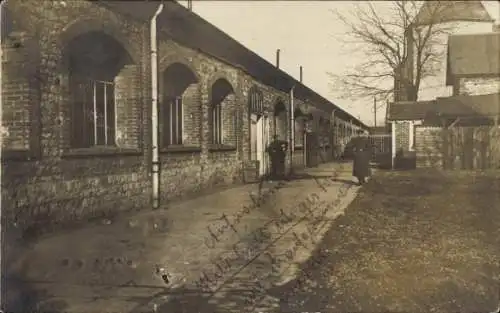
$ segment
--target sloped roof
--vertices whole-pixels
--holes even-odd
[[[388,115],[387,120],[395,121],[398,120],[423,120],[431,116],[437,116],[453,118],[459,117],[463,118],[486,117],[498,116],[500,113],[500,93],[483,95],[464,95],[438,98],[432,101],[402,102],[389,103]]]
[[[415,24],[422,25],[455,21],[487,22],[492,22],[494,21],[489,14],[481,2],[482,1],[425,1],[415,19]]]
[[[500,48],[500,32],[493,32],[491,33],[460,35],[454,35],[450,36],[448,42],[447,65],[447,70],[446,85],[452,85],[452,76],[490,75],[500,75],[500,58],[499,54]]]
[[[436,102],[434,101],[415,101],[417,102],[410,101],[392,102],[388,104],[387,115],[386,119],[391,121],[402,120],[420,120],[424,119],[428,111],[432,109],[436,106]]]
[[[337,114],[344,119],[352,119],[353,123],[361,127],[368,128],[362,122],[344,110],[329,101],[253,52],[228,35],[196,14],[174,1],[165,1],[163,10],[158,18],[157,25],[166,36],[181,44],[217,58],[243,70],[258,81],[287,93],[295,86],[294,94],[298,99],[315,102],[320,109],[330,112],[335,109]],[[98,3],[118,12],[140,20],[149,20],[157,9],[159,1],[114,1],[92,0]]]
[[[498,116],[500,113],[500,93],[493,93],[495,94],[479,95],[475,95],[471,96],[465,95],[446,97],[436,99],[435,113],[441,116],[460,117],[487,117]]]

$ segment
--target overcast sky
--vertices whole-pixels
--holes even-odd
[[[229,1],[194,0],[193,5],[193,11],[274,65],[276,58],[276,49],[281,49],[280,67],[292,76],[299,80],[299,65],[304,67],[303,83],[369,125],[373,124],[374,119],[371,101],[361,102],[357,101],[341,100],[332,90],[327,72],[343,73],[351,66],[359,61],[349,55],[348,50],[335,38],[345,30],[343,24],[335,18],[331,10],[336,9],[342,11],[351,9],[354,2],[344,1]],[[499,21],[500,15],[500,7],[496,1],[482,1],[484,5],[492,17]],[[383,121],[385,111],[381,110],[377,115],[378,124]],[[375,4],[382,5],[384,1]],[[186,1],[179,1],[185,5]]]

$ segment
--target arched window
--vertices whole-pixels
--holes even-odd
[[[252,87],[249,91],[248,98],[249,96],[249,112],[257,115],[261,115],[263,113],[264,109],[264,100],[262,92],[257,88],[256,87]]]
[[[212,85],[211,92],[211,100],[209,112],[209,125],[211,133],[211,144],[223,144],[225,135],[224,132],[224,118],[223,109],[224,103],[230,95],[234,95],[234,91],[230,83],[226,79],[220,78]],[[228,118],[232,118],[229,115]]]
[[[197,79],[195,75],[186,65],[179,63],[173,63],[164,70],[163,75],[163,102],[160,108],[161,132],[161,139],[163,147],[167,147],[173,145],[182,145],[184,133],[184,106],[183,101],[186,93],[194,87],[196,87]]]
[[[130,67],[132,60],[121,44],[108,35],[97,31],[93,31],[75,37],[66,46],[63,54],[67,62],[70,101],[71,127],[70,146],[74,148],[85,148],[95,146],[114,146],[116,142],[117,118],[116,97],[117,93],[116,86],[119,79],[132,75],[134,67]],[[124,96],[124,92],[119,95]]]

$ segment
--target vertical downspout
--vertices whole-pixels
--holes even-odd
[[[150,25],[151,66],[151,77],[152,99],[152,152],[152,167],[153,209],[157,209],[159,206],[159,170],[160,166],[159,161],[158,138],[159,129],[158,128],[158,80],[157,57],[157,17],[162,11],[164,6],[163,3],[159,5],[157,10],[151,20]]]
[[[391,132],[392,130],[391,143],[391,153],[392,165],[392,169],[395,169],[396,148],[396,122],[394,121],[391,122],[392,127]]]
[[[295,131],[294,106],[294,90],[295,86],[293,86],[290,91],[290,143],[289,147],[290,155],[290,172],[292,175],[293,171],[293,162],[294,146],[295,142],[294,139]]]

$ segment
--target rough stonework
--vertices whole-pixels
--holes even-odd
[[[500,76],[498,77],[489,77],[467,78],[459,78],[459,95],[481,95],[497,93],[500,91]]]
[[[151,68],[149,20],[139,21],[93,2],[80,0],[56,1],[12,0],[6,5],[13,27],[2,42],[2,98],[3,102],[2,131],[2,215],[8,226],[17,225],[20,229],[56,224],[125,211],[145,209],[151,207]],[[269,135],[277,133],[289,142],[290,128],[289,95],[257,81],[239,68],[226,62],[170,40],[158,38],[159,98],[160,199],[162,203],[207,189],[242,182],[245,163],[251,159],[248,99],[250,88],[257,88],[263,95],[264,109],[269,118]],[[296,107],[301,107],[305,114],[314,112],[313,131],[318,131],[318,118],[330,119],[330,112],[317,109],[314,104],[296,98]],[[83,100],[92,90],[94,108],[86,108]],[[333,128],[321,133],[329,143]],[[175,127],[166,117],[180,116]],[[101,59],[102,65],[89,66],[88,61]],[[278,101],[285,109],[275,118]],[[105,101],[103,112],[94,105],[100,101]],[[304,149],[293,157],[300,164]],[[323,158],[332,159],[332,152],[324,152]],[[220,114],[219,120],[214,119],[215,113]]]

